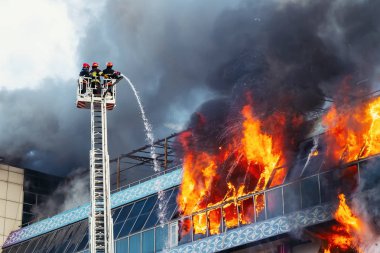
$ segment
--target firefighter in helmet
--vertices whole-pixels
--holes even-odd
[[[92,64],[92,68],[90,72],[90,75],[92,79],[91,82],[91,88],[93,89],[94,93],[95,94],[100,95],[101,93],[100,76],[102,76],[102,71],[98,68],[99,66],[97,62],[93,62]]]
[[[102,74],[105,79],[120,79],[120,72],[113,69],[113,63],[111,62],[107,62],[106,65],[106,70],[105,68],[102,72]],[[113,94],[112,95],[113,82],[109,80],[105,80],[104,83],[105,88],[107,88],[105,95],[108,93],[112,96]]]
[[[90,65],[87,63],[83,63],[82,68],[82,69],[79,74],[80,77],[84,77],[83,82],[82,80],[81,94],[84,94],[86,92],[87,80],[84,78],[88,78],[90,77],[90,73],[89,71]]]

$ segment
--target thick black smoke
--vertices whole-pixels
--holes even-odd
[[[213,34],[216,50],[228,60],[217,67],[215,72],[209,72],[207,86],[225,98],[216,103],[215,99],[211,107],[203,105],[191,119],[189,126],[193,129],[194,146],[200,147],[206,143],[205,148],[209,150],[213,142],[215,147],[231,142],[229,138],[237,128],[233,125],[241,125],[242,118],[240,112],[243,105],[251,104],[256,116],[265,120],[276,112],[286,117],[284,146],[288,155],[292,156],[296,154],[299,143],[310,135],[315,122],[308,119],[323,107],[327,98],[333,97],[337,99],[343,94],[355,97],[368,92],[375,83],[380,56],[377,49],[380,41],[380,35],[377,31],[380,19],[374,10],[379,10],[380,5],[379,1],[332,1],[283,1],[282,5],[278,1],[242,2],[239,8],[224,11],[216,21]],[[274,133],[279,130],[271,123],[264,125],[265,132]],[[199,114],[204,116],[201,132],[197,127],[200,122]],[[215,112],[222,117],[216,120],[222,124],[215,126]],[[305,119],[298,124],[294,124],[293,117]]]
[[[295,113],[305,115],[323,106],[325,96],[332,97],[338,90],[338,85],[343,77],[351,74],[354,81],[374,80],[379,56],[377,48],[380,40],[378,30],[379,18],[377,14],[380,2],[359,0],[355,1],[324,0],[316,1],[267,0],[263,1],[155,1],[151,0],[135,1],[110,1],[98,18],[93,20],[79,45],[80,61],[97,61],[101,63],[112,59],[116,68],[131,78],[139,90],[157,137],[162,137],[182,127],[198,106],[201,114],[214,115],[213,122],[199,137],[212,136],[219,140],[228,135],[222,125],[234,120],[245,98],[246,91],[250,91],[257,115],[264,117],[274,111],[281,111],[287,115]],[[40,89],[0,93],[0,109],[2,120],[0,124],[0,154],[26,167],[62,175],[76,167],[88,167],[89,133],[89,112],[75,109],[74,102],[76,82],[74,77],[70,85],[57,80],[44,80]],[[135,99],[126,85],[120,85],[117,96],[117,108],[109,114],[109,141],[111,157],[145,144],[144,130]],[[307,124],[291,132],[291,138],[302,139],[311,126]],[[200,106],[204,101],[213,100]]]

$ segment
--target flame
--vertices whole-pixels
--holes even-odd
[[[328,130],[326,134],[326,139],[328,151],[334,161],[349,162],[376,154],[380,152],[380,96],[367,102],[364,102],[351,106],[344,105],[339,107],[335,106],[331,107],[327,114],[323,118],[323,124]]]
[[[283,180],[287,172],[286,168],[277,169],[284,161],[281,132],[278,131],[287,119],[280,114],[272,114],[263,121],[254,116],[253,109],[249,104],[241,109],[242,120],[240,133],[233,136],[230,143],[218,146],[212,151],[200,151],[192,146],[192,132],[188,131],[181,134],[179,139],[184,150],[183,163],[183,180],[177,200],[182,214],[189,215],[207,208],[212,208],[226,201],[234,201],[222,208],[223,212],[219,214],[208,212],[216,217],[209,217],[209,234],[219,233],[219,225],[222,215],[227,229],[239,225],[239,219],[246,223],[253,222],[252,218],[237,216],[238,198],[251,193],[262,191],[268,187],[270,178],[274,173],[274,180],[270,182],[271,187],[280,184]],[[201,217],[197,215],[193,220],[194,232],[202,234],[206,232],[207,222]],[[264,197],[260,195],[254,199],[257,216],[264,208]],[[271,131],[264,131],[264,125],[272,126]],[[206,122],[207,118],[201,117],[201,125]],[[299,124],[299,119],[290,121]],[[249,212],[253,216],[253,209]],[[223,168],[228,168],[226,172]]]
[[[324,252],[329,252],[333,249],[338,249],[342,251],[346,251],[351,249],[355,249],[358,253],[363,252],[360,246],[361,242],[361,238],[360,236],[364,226],[362,222],[358,217],[354,215],[349,206],[347,205],[345,195],[343,194],[339,194],[339,205],[334,215],[334,217],[339,224],[339,225],[332,227],[332,233],[321,236],[327,240],[328,244],[327,249],[324,250]]]

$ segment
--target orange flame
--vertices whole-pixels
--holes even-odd
[[[325,236],[328,243],[327,249],[324,250],[325,253],[330,251],[332,249],[337,249],[345,251],[347,250],[354,249],[358,252],[363,252],[360,247],[360,241],[361,243],[360,235],[362,231],[363,227],[362,221],[357,217],[353,213],[347,204],[346,199],[344,194],[339,194],[339,205],[334,215],[335,219],[340,225],[331,227],[333,231],[330,235]]]
[[[379,97],[366,103],[361,103],[354,106],[342,106],[338,107],[334,106],[330,108],[330,109],[323,119],[323,124],[328,130],[326,137],[328,151],[334,161],[348,162],[367,157],[376,154],[380,152],[380,97]]]
[[[191,131],[183,133],[180,137],[180,141],[184,147],[183,168],[184,173],[182,185],[180,187],[180,193],[177,199],[181,210],[184,215],[188,215],[201,210],[207,207],[211,208],[224,202],[232,200],[236,202],[237,198],[255,192],[261,191],[267,188],[269,183],[270,178],[273,173],[277,174],[270,184],[272,186],[280,184],[286,175],[287,169],[283,168],[276,171],[274,170],[283,162],[282,145],[281,141],[282,137],[278,130],[282,127],[275,127],[270,133],[264,132],[263,127],[264,122],[254,117],[252,108],[248,105],[242,107],[241,114],[243,116],[242,129],[240,135],[233,136],[231,143],[216,148],[213,152],[197,151],[192,149],[189,144],[191,137]],[[239,225],[239,217],[237,217],[237,203],[223,206],[223,218],[228,229]],[[274,114],[267,119],[267,125],[285,124],[285,118],[279,114]],[[196,217],[193,221],[195,233],[205,233],[205,224],[200,217]],[[219,226],[215,223],[221,220],[217,217],[209,218],[209,229],[211,234],[219,232]],[[264,209],[264,199],[261,195],[255,198],[255,204],[256,214],[259,214]],[[225,171],[221,171],[225,163],[230,163],[233,160],[229,174],[227,176]],[[253,222],[248,217],[243,222]],[[202,122],[207,121],[203,117]],[[224,172],[223,176],[219,174]]]

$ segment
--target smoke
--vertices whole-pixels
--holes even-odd
[[[78,72],[82,61],[113,62],[116,69],[129,76],[139,91],[156,136],[162,137],[184,127],[193,111],[216,113],[221,116],[215,119],[217,133],[209,136],[221,138],[230,130],[223,129],[222,124],[236,120],[236,112],[245,100],[243,93],[251,92],[255,113],[264,117],[274,111],[280,111],[287,115],[294,113],[306,115],[323,106],[325,96],[333,97],[343,76],[352,75],[354,84],[363,80],[369,80],[354,86],[355,90],[376,83],[379,35],[377,28],[379,18],[376,12],[380,3],[372,0],[344,1],[286,1],[282,0],[258,1],[173,1],[157,2],[146,0],[142,1],[108,1],[85,22],[86,29],[81,32],[77,44],[77,58]],[[89,145],[89,112],[74,108],[76,83],[74,75],[68,82],[60,79],[41,80],[40,85],[33,89],[3,90],[0,94],[0,110],[2,117],[0,125],[0,152],[10,160],[29,168],[60,175],[64,175],[75,168],[87,166]],[[145,144],[144,130],[133,95],[125,85],[120,85],[117,94],[117,107],[109,115],[109,141],[111,157]],[[313,126],[305,121],[299,128],[289,130],[287,143],[291,144],[304,137]],[[74,19],[76,27],[84,26],[80,19]],[[212,110],[206,107],[210,98],[214,101]],[[296,151],[294,145],[289,145],[290,154]]]
[[[254,2],[242,2],[238,8],[224,11],[217,20],[213,34],[217,51],[225,57],[226,61],[218,65],[215,71],[207,75],[207,86],[225,99],[219,100],[219,106],[213,103],[213,108],[203,105],[196,111],[207,119],[208,115],[222,115],[218,120],[221,124],[215,124],[215,116],[202,128],[212,128],[213,133],[207,132],[203,133],[193,132],[195,140],[209,138],[216,147],[221,143],[214,141],[216,135],[223,138],[229,134],[231,126],[228,122],[242,122],[239,112],[243,104],[251,104],[257,116],[264,120],[276,111],[290,119],[295,116],[306,119],[324,107],[326,97],[333,97],[339,99],[343,82],[348,75],[351,81],[345,83],[348,95],[353,96],[368,93],[375,81],[379,59],[379,55],[376,50],[380,41],[380,37],[375,28],[380,20],[373,10],[380,7],[377,1],[280,1],[258,1]],[[314,126],[315,122],[306,120],[295,126],[293,120],[288,120],[285,129],[286,138],[284,145],[292,157],[297,150],[299,142],[307,137]],[[197,125],[198,116],[192,116],[189,126]],[[271,125],[262,127],[271,133]],[[228,137],[224,142],[229,142]]]
[[[46,218],[70,209],[78,207],[90,201],[89,181],[89,174],[86,170],[82,168],[78,168],[70,173],[65,181],[60,184],[55,191],[48,196],[48,197],[43,203],[33,206],[32,211],[33,214],[36,219]]]

